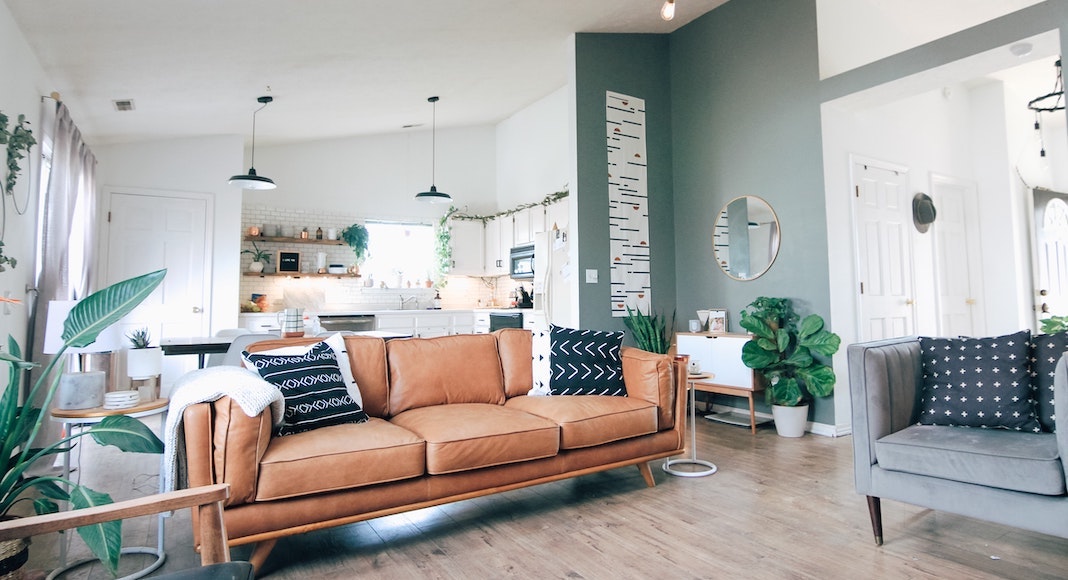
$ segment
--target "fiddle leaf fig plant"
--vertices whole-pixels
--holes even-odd
[[[167,270],[160,270],[112,285],[79,301],[66,317],[62,335],[63,345],[34,382],[24,402],[20,401],[20,382],[26,370],[38,364],[24,360],[17,342],[9,335],[7,352],[0,352],[0,362],[9,365],[8,379],[0,400],[0,515],[5,516],[20,502],[29,501],[38,515],[58,512],[58,501],[68,501],[74,510],[113,503],[111,497],[64,478],[52,475],[31,475],[28,470],[39,461],[69,451],[78,438],[88,435],[101,445],[113,445],[126,452],[161,453],[164,445],[147,426],[136,419],[123,415],[108,416],[91,427],[38,447],[34,446],[39,433],[63,373],[64,353],[71,347],[84,347],[94,342],[102,331],[122,318],[148,297],[164,278]],[[121,520],[102,524],[79,527],[78,532],[94,555],[101,560],[113,575],[117,575],[121,546]]]
[[[754,336],[742,348],[742,363],[762,374],[766,384],[766,400],[769,405],[798,406],[807,404],[815,397],[825,397],[833,392],[836,378],[832,368],[817,359],[815,355],[829,357],[839,350],[841,340],[839,336],[824,328],[824,320],[814,313],[800,320],[787,298],[760,297],[741,311],[740,325]]]

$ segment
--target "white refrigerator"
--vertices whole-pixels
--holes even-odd
[[[549,323],[564,326],[573,326],[570,300],[571,266],[569,259],[569,248],[567,228],[538,233],[534,234],[534,278],[533,283],[534,311],[544,317],[544,322],[538,323],[538,328],[547,328]]]

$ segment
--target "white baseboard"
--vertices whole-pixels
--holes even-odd
[[[814,422],[807,422],[806,431],[817,435],[832,437],[837,437],[851,434],[851,429],[849,425],[836,425]],[[722,413],[741,410],[746,412],[746,409],[727,405],[713,404],[711,412]],[[755,417],[771,420],[773,416],[769,413],[757,411]]]

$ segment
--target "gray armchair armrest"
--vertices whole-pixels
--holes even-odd
[[[874,445],[876,440],[906,427],[915,421],[914,413],[922,385],[922,369],[919,342],[915,336],[850,345],[847,350],[854,444],[855,475],[857,491],[866,494],[871,488],[871,466],[877,462]]]
[[[1056,437],[1062,468],[1068,481],[1068,353],[1061,357],[1055,369],[1054,382],[1054,402]]]

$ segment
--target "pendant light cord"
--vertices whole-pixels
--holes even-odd
[[[273,101],[273,97],[264,96],[257,98],[258,102],[262,103],[261,107],[255,110],[253,116],[252,139],[252,147],[251,152],[250,167],[254,168],[255,149],[256,139],[256,114],[265,108],[265,107]]]
[[[435,96],[428,99],[432,104],[432,186],[436,185],[436,103],[439,99],[439,97]]]

